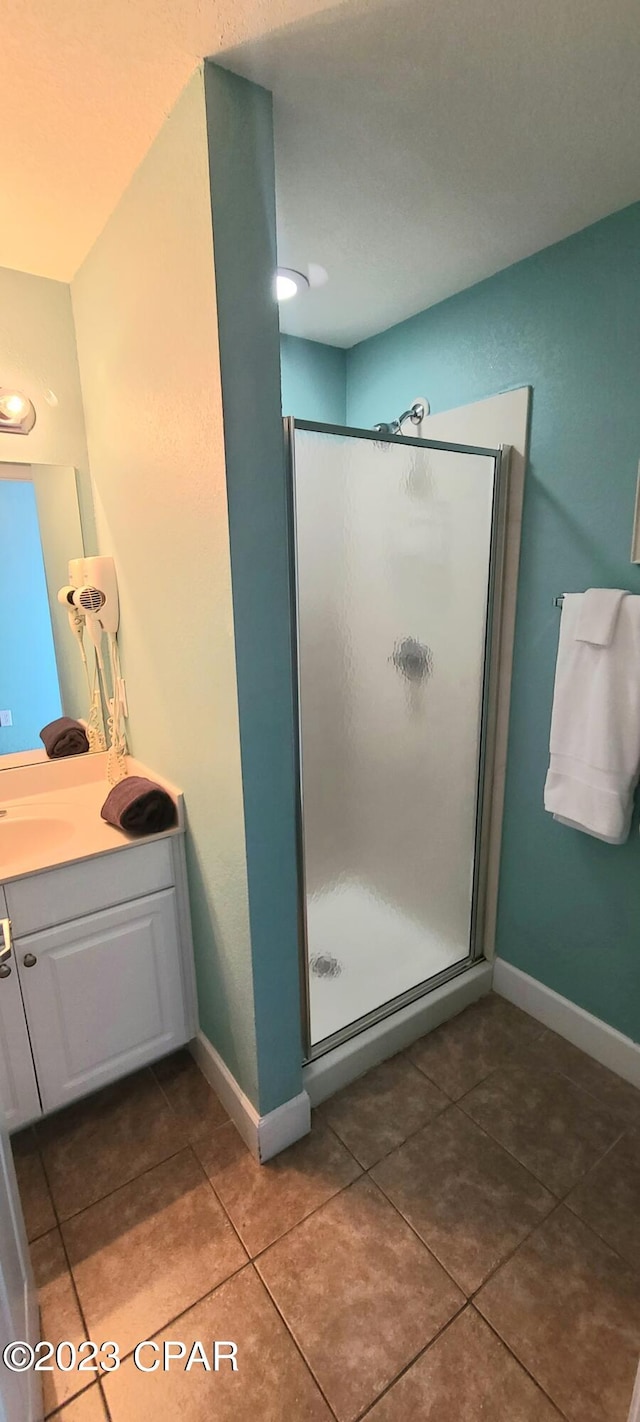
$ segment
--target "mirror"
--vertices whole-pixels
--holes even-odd
[[[68,560],[84,556],[84,546],[75,468],[0,462],[0,770],[47,758],[39,732],[45,725],[64,715],[86,723],[89,713],[89,690],[79,645],[71,630],[66,607],[58,602],[57,592],[69,582]],[[101,731],[104,724],[100,707]]]

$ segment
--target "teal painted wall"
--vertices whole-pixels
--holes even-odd
[[[205,86],[223,412],[241,754],[258,1073],[258,1106],[263,1115],[300,1091],[302,1086],[295,821],[294,735],[286,491],[281,416],[278,313],[272,289],[276,260],[275,189],[271,97],[267,91],[206,61]]]
[[[347,351],[330,345],[282,334],[280,340],[282,410],[284,415],[293,415],[298,418],[343,425],[346,421]]]
[[[552,596],[592,585],[621,586],[640,594],[640,570],[629,563],[635,485],[640,451],[640,204],[635,205],[354,348],[348,358],[348,423],[365,427],[403,407],[416,389],[424,390],[435,412],[525,384],[533,385],[530,458],[525,499],[510,729],[497,942],[499,955],[633,1038],[640,1041],[640,842],[636,818],[628,844],[615,848],[556,824],[542,807],[559,620]]]
[[[2,652],[0,671],[0,708],[12,711],[13,726],[0,728],[0,755],[43,747],[38,733],[44,725],[62,714],[58,677],[34,486],[29,480],[0,480],[0,645]]]

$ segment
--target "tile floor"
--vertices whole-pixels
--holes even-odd
[[[119,1371],[96,1382],[89,1373],[44,1373],[47,1413],[65,1422],[320,1422],[415,1422],[626,1422],[640,1346],[640,1093],[500,998],[491,995],[317,1109],[311,1135],[264,1168],[255,1164],[210,1088],[185,1052],[127,1079],[14,1139],[14,1151],[41,1303],[42,1336],[54,1340],[117,1339],[124,1361]],[[239,1370],[144,1372],[135,1369],[131,1350],[142,1339],[237,1343]]]

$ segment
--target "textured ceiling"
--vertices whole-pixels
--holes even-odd
[[[292,333],[347,346],[406,317],[640,198],[640,9],[636,0],[533,0],[516,5],[509,0],[368,0],[329,12],[226,53],[220,61],[272,89],[275,95],[279,260],[302,270],[312,261],[329,272],[329,284],[282,308],[283,327]]]
[[[74,275],[198,61],[208,54],[275,91],[280,261],[297,267],[317,262],[330,272],[328,285],[281,309],[285,330],[347,346],[640,198],[639,0],[532,0],[514,7],[513,0],[135,0],[0,0],[0,130],[3,134],[0,197],[0,264],[68,281]]]
[[[0,265],[69,281],[92,245],[200,58],[325,7],[329,0],[0,0],[0,131],[2,135],[2,166],[0,188]]]

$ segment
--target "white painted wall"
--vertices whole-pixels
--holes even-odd
[[[198,972],[201,1024],[249,1096],[257,1096],[257,1075],[222,415],[203,77],[200,70],[191,79],[73,283],[72,288],[100,552],[115,556],[121,596],[121,649],[129,703],[133,752],[184,790],[190,833],[190,880]]]

